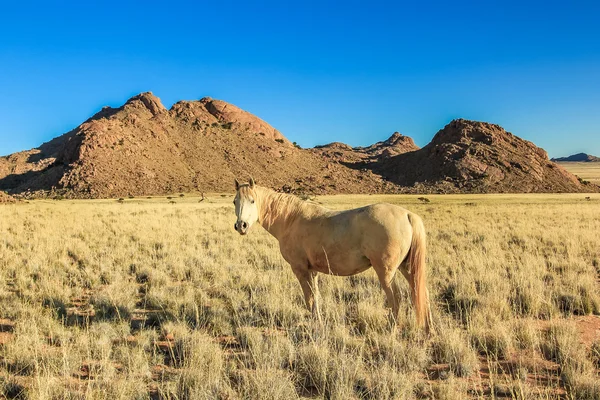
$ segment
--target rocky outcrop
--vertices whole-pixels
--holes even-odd
[[[432,141],[420,150],[395,156],[371,165],[372,169],[387,179],[401,186],[414,188],[419,191],[448,192],[474,192],[478,193],[501,192],[569,192],[596,191],[597,187],[581,183],[576,177],[548,159],[547,153],[541,148],[506,131],[499,125],[459,119],[451,122],[436,134]]]
[[[75,129],[35,149],[0,158],[0,189],[24,196],[51,196],[57,193],[67,197],[90,198],[116,197],[197,191],[231,191],[234,177],[242,179],[252,176],[264,185],[296,192],[327,193],[376,192],[388,190],[389,184],[371,171],[357,171],[306,150],[295,147],[278,131],[259,118],[235,106],[222,101],[205,98],[198,101],[180,101],[167,110],[157,97],[148,92],[130,98],[121,108],[106,107]]]
[[[339,162],[352,164],[359,163],[375,162],[382,158],[387,158],[396,155],[418,150],[419,148],[410,137],[395,132],[391,137],[384,141],[378,142],[366,147],[352,147],[346,144],[339,142],[335,142],[320,146],[316,146],[313,150],[315,153],[332,160]]]

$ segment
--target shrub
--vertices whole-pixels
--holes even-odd
[[[449,364],[450,370],[458,376],[469,376],[479,367],[476,353],[465,338],[463,333],[459,329],[451,328],[446,328],[432,343],[432,359],[437,363],[445,363]]]

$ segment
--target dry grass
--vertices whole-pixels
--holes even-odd
[[[600,195],[540,195],[428,196],[431,202],[422,205],[416,196],[334,196],[315,199],[333,208],[345,208],[378,201],[398,203],[420,214],[425,221],[429,239],[429,275],[437,333],[428,339],[415,328],[406,284],[402,282],[405,300],[397,328],[392,327],[385,308],[384,296],[372,271],[350,278],[321,276],[323,325],[318,325],[304,308],[300,287],[279,253],[277,242],[257,225],[248,237],[240,237],[232,228],[234,217],[230,196],[213,195],[201,203],[194,197],[84,201],[40,201],[0,206],[0,397],[38,399],[228,399],[245,398],[286,399],[302,397],[346,399],[477,398],[510,396],[517,398],[599,398],[600,341],[581,345],[578,319],[581,315],[600,314]]]
[[[576,175],[580,178],[587,181],[600,185],[600,162],[563,162],[558,163],[568,171]]]

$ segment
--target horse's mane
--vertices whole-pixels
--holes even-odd
[[[327,210],[319,205],[308,203],[300,199],[294,195],[277,192],[267,188],[256,186],[254,190],[257,195],[259,201],[260,217],[260,221],[263,226],[268,227],[272,225],[275,220],[284,220],[290,222],[300,215],[308,215],[322,212]]]

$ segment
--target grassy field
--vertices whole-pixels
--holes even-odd
[[[563,162],[558,163],[568,171],[576,175],[582,179],[600,185],[600,162]]]
[[[382,201],[400,204],[422,216],[429,234],[428,267],[436,333],[427,338],[416,329],[405,282],[403,309],[397,328],[390,323],[381,289],[372,270],[352,278],[321,276],[323,326],[312,320],[304,308],[300,286],[279,253],[277,242],[257,225],[243,238],[233,230],[234,214],[231,195],[214,195],[201,202],[194,197],[84,201],[35,201],[0,207],[0,397],[35,399],[280,399],[307,398],[356,399],[453,399],[509,397],[524,399],[540,398],[600,399],[600,322],[600,195],[544,195],[428,196],[430,203],[423,203],[415,196],[333,196],[314,199],[336,210]]]

